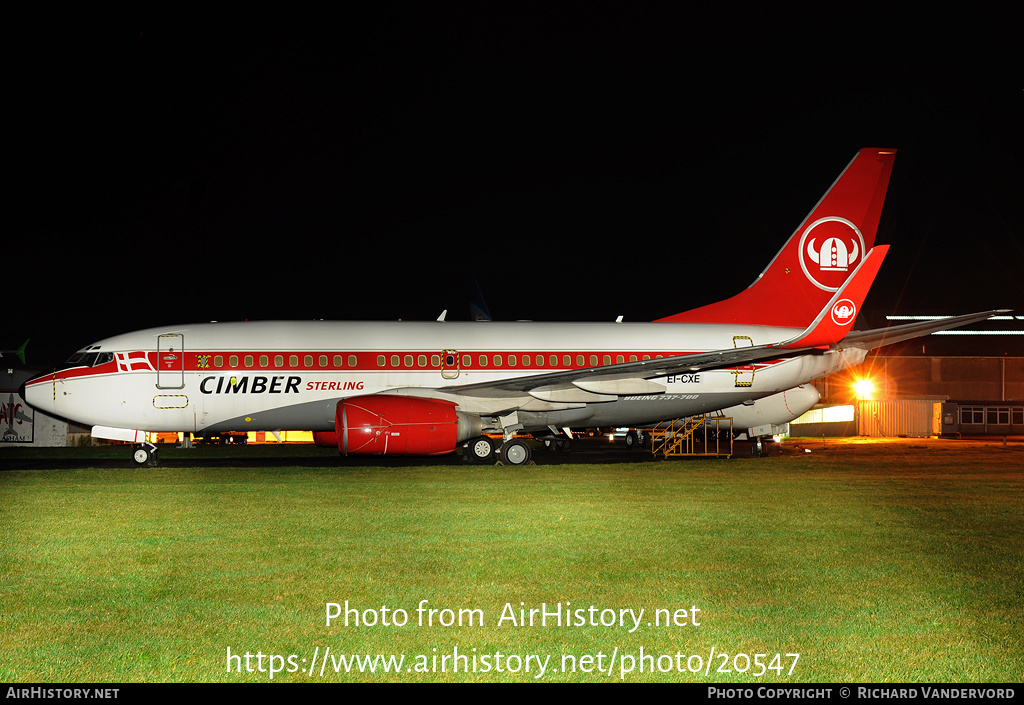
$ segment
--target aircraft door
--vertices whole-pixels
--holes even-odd
[[[734,387],[752,387],[756,366],[753,364],[736,367],[732,372],[734,376]],[[743,335],[735,335],[733,339],[734,348],[747,347],[753,347],[754,343],[751,337]]]
[[[441,372],[443,379],[456,379],[459,375],[460,370],[459,363],[459,355],[457,351],[448,349],[443,351],[441,357],[442,365]]]
[[[184,343],[182,334],[163,334],[158,336],[157,359],[157,377],[156,388],[161,389],[184,389]]]

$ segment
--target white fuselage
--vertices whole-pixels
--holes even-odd
[[[462,412],[493,420],[514,412],[524,431],[569,426],[634,426],[742,405],[790,390],[791,404],[784,397],[778,407],[793,418],[817,401],[817,392],[793,395],[794,388],[862,360],[863,350],[837,351],[657,378],[551,390],[507,391],[480,384],[515,378],[785,340],[799,333],[798,329],[744,325],[668,323],[402,322],[309,322],[214,323],[151,329],[108,338],[80,351],[84,362],[35,379],[26,386],[26,400],[38,409],[91,426],[159,432],[282,430],[334,431],[336,404],[343,398],[380,394],[429,397],[454,402]]]

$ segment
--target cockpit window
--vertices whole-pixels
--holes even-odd
[[[67,360],[66,367],[77,367],[84,366],[93,367],[113,361],[114,357],[113,353],[78,351]]]
[[[75,353],[72,357],[68,359],[66,364],[69,366],[91,366],[96,357],[97,353],[84,351],[80,351]]]

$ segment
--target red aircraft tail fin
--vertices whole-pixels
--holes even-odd
[[[895,149],[861,149],[759,277],[747,289],[728,299],[658,320],[665,322],[729,323],[758,324],[803,328],[811,322],[864,259],[873,246],[895,155]]]
[[[887,253],[889,246],[876,246],[867,255],[854,271],[846,282],[830,299],[807,328],[797,336],[778,347],[788,348],[827,347],[841,341],[851,329],[862,304],[876,276]]]

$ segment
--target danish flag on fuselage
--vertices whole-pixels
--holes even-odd
[[[346,454],[441,454],[463,446],[471,459],[484,461],[495,458],[494,436],[501,436],[500,458],[511,465],[526,462],[531,454],[517,433],[554,434],[571,427],[643,426],[685,416],[714,413],[732,418],[734,429],[760,432],[797,417],[819,400],[812,381],[863,361],[870,347],[988,318],[994,311],[881,330],[850,333],[888,248],[874,243],[895,151],[865,148],[858,153],[754,283],[732,298],[648,323],[420,322],[337,322],[315,321],[224,323],[149,329],[106,339],[80,352],[66,368],[28,381],[22,395],[34,408],[93,426],[93,436],[138,442],[145,432],[191,432],[311,430]],[[156,446],[141,444],[134,453],[135,462],[148,462]],[[158,350],[168,352],[166,370],[156,368]]]
[[[150,371],[155,371],[156,369],[151,360],[150,353],[143,351],[116,353],[115,357],[117,364],[118,372],[132,372],[141,370]]]

